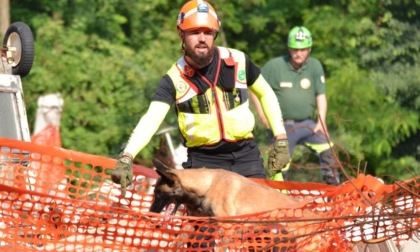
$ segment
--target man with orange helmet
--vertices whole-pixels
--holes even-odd
[[[133,178],[132,167],[132,160],[150,140],[159,127],[170,108],[170,105],[175,104],[179,127],[184,143],[188,150],[188,160],[182,164],[185,169],[202,167],[213,168],[221,168],[235,172],[247,177],[267,178],[261,156],[252,133],[255,123],[255,119],[249,107],[248,90],[254,93],[259,99],[277,141],[270,153],[269,166],[283,167],[288,163],[290,158],[287,138],[278,101],[273,91],[262,76],[258,67],[254,65],[247,55],[240,51],[231,48],[217,47],[213,45],[221,24],[217,14],[212,5],[205,1],[188,1],[182,8],[177,19],[177,27],[184,55],[176,61],[161,80],[155,92],[148,110],[140,120],[131,135],[126,147],[119,157],[118,162],[111,176],[113,181],[121,185],[123,194]]]

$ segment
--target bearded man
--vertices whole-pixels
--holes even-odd
[[[252,133],[255,123],[255,119],[252,112],[249,108],[248,90],[252,92],[260,101],[276,140],[270,153],[268,165],[271,170],[273,167],[282,168],[289,162],[290,157],[286,132],[283,124],[281,110],[275,94],[261,74],[260,69],[242,52],[234,49],[213,46],[221,24],[213,7],[207,1],[188,1],[180,10],[177,20],[177,28],[184,55],[176,61],[161,80],[155,92],[148,110],[134,129],[124,150],[120,155],[116,166],[111,175],[113,181],[121,185],[123,195],[133,179],[132,166],[132,160],[146,145],[158,129],[169,110],[171,105],[175,104],[175,108],[178,118],[179,129],[185,145],[188,151],[188,160],[181,165],[186,169],[202,167],[211,168],[215,167],[233,171],[246,177],[267,178],[263,160]]]

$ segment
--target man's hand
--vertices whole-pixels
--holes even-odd
[[[125,196],[126,190],[126,188],[130,185],[131,185],[134,175],[133,174],[132,167],[133,163],[131,157],[127,155],[121,154],[118,159],[118,161],[114,169],[111,173],[111,177],[113,182],[121,185],[121,192],[123,196]]]
[[[287,139],[279,139],[274,142],[271,149],[269,153],[268,162],[268,167],[269,171],[271,174],[275,174],[281,171],[282,168],[286,167],[290,160],[290,156],[289,152],[288,141]]]

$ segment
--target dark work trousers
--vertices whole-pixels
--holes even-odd
[[[220,153],[215,153],[200,151],[188,150],[188,160],[181,165],[186,169],[191,168],[220,168],[237,173],[246,177],[261,178],[266,178],[266,174],[262,157],[255,141],[250,141],[250,143],[235,151]]]
[[[292,157],[296,145],[303,145],[310,149],[312,153],[318,156],[324,181],[328,184],[335,185],[339,184],[340,180],[338,170],[338,166],[331,149],[332,143],[330,143],[325,135],[321,132],[317,132],[316,134],[312,131],[315,127],[315,123],[314,120],[308,119],[307,120],[299,121],[286,120],[284,121],[288,139],[290,156]],[[283,173],[284,180],[287,180],[287,175],[288,171],[286,169]]]

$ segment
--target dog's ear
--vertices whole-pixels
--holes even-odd
[[[167,166],[159,160],[155,158],[153,158],[152,162],[156,169],[156,170],[161,171],[168,171],[172,169],[175,169]]]
[[[175,177],[178,177],[173,173],[170,171],[175,169],[170,167],[169,167],[164,164],[159,160],[155,158],[152,161],[156,169],[156,172],[162,177],[160,178],[165,178],[170,181],[174,181]]]

